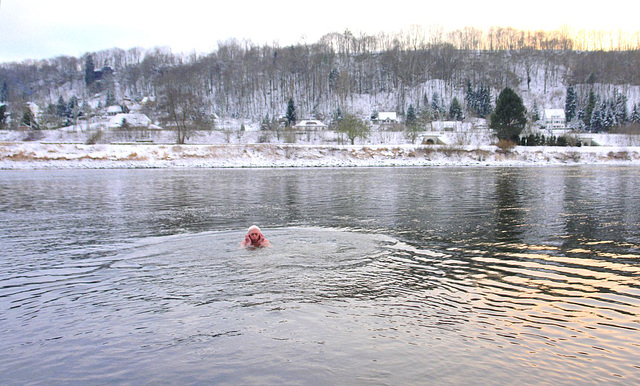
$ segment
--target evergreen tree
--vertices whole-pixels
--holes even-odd
[[[614,95],[613,108],[613,112],[615,116],[616,120],[616,125],[621,126],[625,124],[628,120],[628,115],[627,102],[628,98],[624,95],[617,92],[617,89]]]
[[[618,126],[617,118],[611,103],[603,103],[602,110],[602,115],[603,123],[602,130],[607,131],[612,127]]]
[[[594,108],[592,112],[590,121],[589,122],[589,126],[592,132],[600,132],[607,131],[612,128],[619,125],[614,109],[614,104],[610,101],[604,100]]]
[[[452,120],[460,121],[463,119],[463,115],[462,108],[459,101],[457,97],[454,97],[450,105],[449,111],[449,115]]]
[[[79,101],[77,97],[73,96],[72,96],[69,101],[67,105],[67,112],[68,110],[71,114],[72,113],[75,111],[79,110]]]
[[[580,131],[586,131],[587,124],[586,126],[584,122],[585,120],[585,113],[583,109],[578,109],[576,114],[576,118],[575,123],[571,126],[574,128]]]
[[[431,108],[428,97],[426,93],[424,93],[422,103],[422,107],[420,110],[419,115],[420,113],[420,118],[423,122],[427,122],[432,120],[433,117],[432,114]]]
[[[584,122],[587,127],[590,127],[591,123],[592,114],[595,108],[596,108],[597,100],[596,96],[593,90],[591,90],[588,97],[586,105],[584,111]]]
[[[475,111],[475,95],[470,81],[467,81],[467,85],[465,99],[467,107],[467,108]]]
[[[69,124],[73,124],[73,125],[77,124],[77,120],[81,113],[78,97],[72,96],[69,101],[67,105],[67,119],[68,117],[67,123]]]
[[[442,120],[447,118],[448,111],[446,107],[444,99],[440,97],[438,93],[434,93],[432,99],[433,97],[432,103],[433,113],[435,117]]]
[[[520,134],[526,125],[527,120],[525,115],[526,111],[521,98],[511,89],[506,87],[499,95],[495,110],[491,115],[491,121],[490,126],[496,133],[499,139],[512,141],[518,143]]]
[[[492,97],[490,88],[485,86],[481,85],[478,91],[478,114],[483,117],[491,114],[492,110]]]
[[[567,88],[565,104],[565,112],[566,122],[571,122],[576,115],[577,103],[577,95],[572,85]]]
[[[598,132],[603,130],[605,125],[604,122],[604,115],[601,109],[599,108],[594,108],[591,113],[591,116],[589,122],[590,131],[594,132]]]
[[[638,104],[635,104],[634,107],[630,120],[634,123],[640,123],[640,110]]]
[[[7,125],[7,108],[5,104],[0,104],[0,129],[6,129]]]
[[[122,118],[122,120],[120,124],[120,128],[124,130],[128,130],[131,129],[132,126],[131,125],[126,119],[127,118]]]
[[[337,125],[343,118],[343,115],[340,107],[337,107],[333,115],[333,123]]]
[[[116,105],[116,101],[113,92],[110,91],[112,90],[107,90],[106,95],[105,106],[111,106]]]
[[[68,112],[67,105],[62,96],[60,96],[57,103],[56,108],[56,114],[60,117],[68,117]]]
[[[441,106],[439,94],[435,91],[432,96],[431,107],[431,109],[433,113],[435,118],[440,119],[441,119],[442,108]]]
[[[85,82],[86,86],[90,86],[91,84],[95,82],[95,66],[93,60],[92,55],[88,55],[85,60]]]
[[[294,126],[297,120],[296,111],[296,110],[294,102],[292,98],[290,98],[288,102],[286,115],[287,125],[289,127]]]
[[[0,89],[0,103],[5,103],[9,102],[9,89],[7,84],[4,80]]]
[[[415,111],[415,110],[412,104],[410,104],[408,108],[407,114],[406,117],[405,122],[407,127],[415,126],[417,122],[417,117]]]
[[[474,90],[471,86],[470,81],[467,84],[467,95],[466,93],[467,106],[473,111],[480,117],[485,117],[491,113],[492,109],[491,92],[490,88],[485,86],[481,84]]]

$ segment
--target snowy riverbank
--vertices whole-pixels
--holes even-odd
[[[602,164],[640,165],[640,147],[518,147],[505,151],[493,146],[470,147],[439,145],[434,146],[416,145],[357,145],[353,146],[285,144],[218,144],[196,145],[148,144],[100,144],[96,145],[26,142],[0,142],[0,169],[127,168],[203,168],[300,167],[364,167],[387,166],[502,166]]]

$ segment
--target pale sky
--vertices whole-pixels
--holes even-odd
[[[75,0],[0,0],[0,62],[50,58],[63,55],[79,57],[85,53],[112,48],[134,48],[170,47],[174,53],[207,52],[215,50],[218,42],[231,38],[246,39],[258,44],[273,43],[284,45],[306,41],[310,44],[329,32],[343,32],[348,28],[353,34],[387,32],[391,33],[408,30],[413,24],[428,29],[435,24],[449,30],[470,26],[486,29],[491,26],[511,27],[532,30],[553,30],[565,25],[577,30],[588,29],[632,32],[640,29],[637,5],[629,5],[628,0],[608,0],[606,6],[571,5],[564,1],[539,0],[525,3],[508,0],[444,0],[437,3],[411,0],[397,0],[379,3],[373,2],[337,0],[304,1],[284,0],[227,0],[220,2],[197,0],[168,1],[164,0],[109,0],[97,1]]]

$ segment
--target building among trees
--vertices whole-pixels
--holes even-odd
[[[322,121],[316,120],[301,120],[296,122],[296,123],[293,127],[294,129],[309,130],[318,130],[325,129],[328,127]]]
[[[396,112],[378,112],[376,118],[372,119],[373,124],[391,124],[398,123],[398,119],[397,114]]]
[[[543,124],[546,129],[551,130],[565,129],[566,127],[565,110],[561,109],[545,109],[543,115]]]

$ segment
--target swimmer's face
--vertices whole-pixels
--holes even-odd
[[[260,232],[256,230],[251,230],[251,232],[247,234],[253,243],[254,241],[254,243],[260,240],[261,236],[262,236]]]

